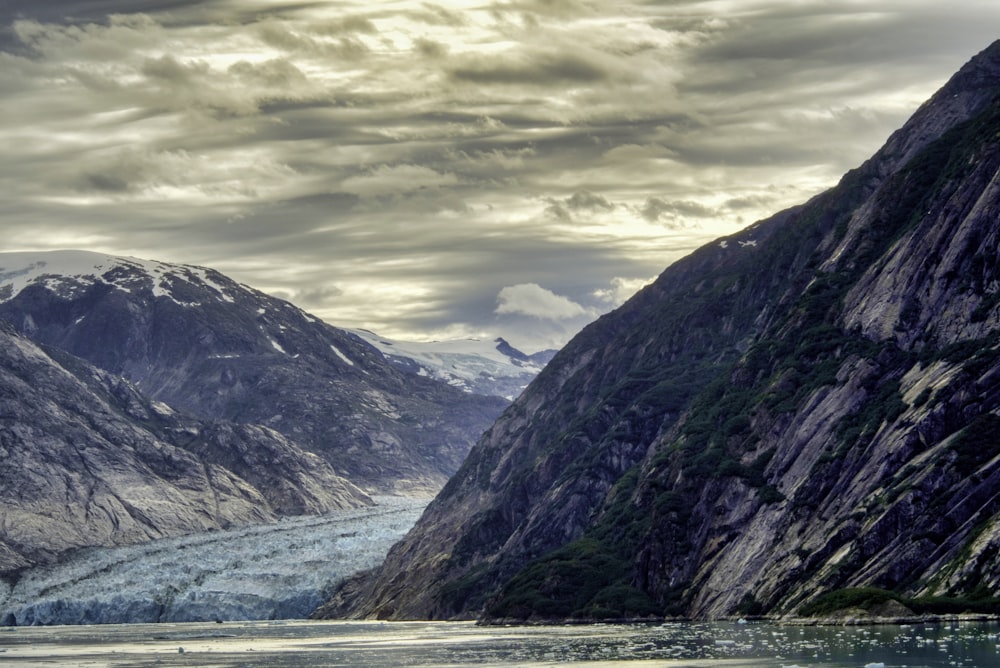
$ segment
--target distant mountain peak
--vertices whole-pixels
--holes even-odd
[[[498,337],[495,341],[497,350],[511,359],[525,362],[529,361],[529,356],[510,345],[503,337]]]
[[[50,251],[0,253],[0,302],[10,300],[26,288],[33,285],[44,287],[69,300],[87,288],[99,282],[114,286],[127,292],[146,289],[155,297],[167,297],[182,305],[197,305],[184,299],[184,284],[206,287],[200,294],[218,300],[232,302],[233,283],[214,270],[188,265],[174,264],[131,257],[122,257],[84,250],[58,250]]]
[[[83,251],[0,253],[0,317],[42,344],[62,349],[130,382],[150,398],[202,418],[263,425],[275,429],[304,448],[322,455],[340,473],[367,490],[427,492],[440,486],[457,467],[474,440],[507,403],[498,398],[464,393],[432,378],[405,374],[360,337],[332,326],[285,301],[240,284],[212,269]]]
[[[367,330],[351,330],[360,338],[376,348],[392,363],[406,372],[438,379],[466,392],[514,399],[542,369],[555,351],[547,351],[534,355],[527,355],[513,347],[502,336],[491,341],[471,338],[428,342],[420,342],[392,340]]]

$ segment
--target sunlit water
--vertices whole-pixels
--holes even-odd
[[[550,666],[574,662],[591,666],[740,667],[744,666],[857,667],[1000,667],[1000,627],[995,623],[954,623],[900,626],[843,627],[803,627],[756,623],[613,625],[540,627],[481,627],[471,623],[314,622],[298,621],[41,627],[0,628],[0,664],[12,666],[205,666],[209,667],[296,666],[472,666],[493,665]]]

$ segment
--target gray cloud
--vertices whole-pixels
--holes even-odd
[[[467,62],[456,66],[450,71],[450,75],[454,80],[479,84],[494,85],[550,86],[570,83],[585,84],[596,84],[608,78],[609,74],[599,63],[572,53],[542,52],[527,54],[512,58],[476,57],[469,58]]]
[[[717,211],[697,202],[684,200],[666,201],[660,198],[653,197],[646,200],[640,211],[643,218],[650,222],[659,222],[665,217],[676,223],[682,224],[685,219],[695,218],[699,219],[710,218],[717,215]]]
[[[415,48],[418,53],[428,58],[442,58],[447,54],[449,50],[447,45],[443,43],[429,39],[423,38],[417,38],[415,41]]]
[[[405,12],[406,16],[413,20],[427,24],[457,28],[464,26],[467,22],[465,16],[459,11],[450,10],[440,5],[425,2],[421,2],[419,9],[409,10]]]
[[[614,209],[614,205],[602,196],[586,191],[580,191],[575,193],[566,200],[566,205],[572,209],[601,210],[609,211]]]
[[[365,327],[392,336],[502,335],[526,349],[558,344],[685,252],[825,189],[869,155],[953,71],[992,40],[1000,9],[972,0],[943,5],[928,0],[802,3],[761,0],[732,6],[723,14],[709,1],[600,3],[581,0],[513,0],[464,8],[418,1],[380,4],[354,2],[247,3],[102,0],[44,3],[9,0],[7,22],[0,26],[0,131],[6,154],[0,167],[2,250],[77,247],[213,266],[255,287],[288,297],[337,325]],[[554,298],[579,308],[562,319],[536,317],[530,305]]]

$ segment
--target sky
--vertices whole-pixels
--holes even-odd
[[[586,323],[619,305],[672,262],[699,246],[809,198],[862,162],[966,61],[1000,36],[1000,3],[990,0],[593,0],[474,0],[458,2],[311,0],[0,0],[0,251],[79,249],[211,267],[253,287],[290,301],[337,326],[366,328],[396,339],[423,340],[502,336],[526,352],[560,346]]]

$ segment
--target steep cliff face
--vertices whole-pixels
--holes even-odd
[[[290,304],[237,283],[213,270],[76,251],[0,254],[0,317],[37,342],[71,353],[129,381],[146,396],[203,419],[269,427],[318,455],[355,483],[373,492],[436,491],[458,467],[474,442],[508,403],[501,398],[467,394],[442,382],[399,371],[378,352],[355,335],[323,323]]]
[[[824,591],[869,584],[913,595],[979,596],[1000,591],[1000,363],[1000,265],[997,260],[1000,229],[1000,46],[998,42],[971,61],[864,165],[846,175],[835,189],[680,260],[627,304],[587,328],[561,352],[483,437],[462,467],[370,581],[352,583],[322,614],[392,617],[591,618],[643,615],[716,616],[791,612]]]
[[[0,326],[0,574],[52,560],[65,550],[89,545],[125,545],[160,537],[273,520],[283,514],[314,514],[372,503],[370,498],[338,475],[321,458],[301,450],[278,433],[266,428],[207,423],[183,417],[166,406],[146,399],[127,383],[59,351],[47,352],[5,326]]]

